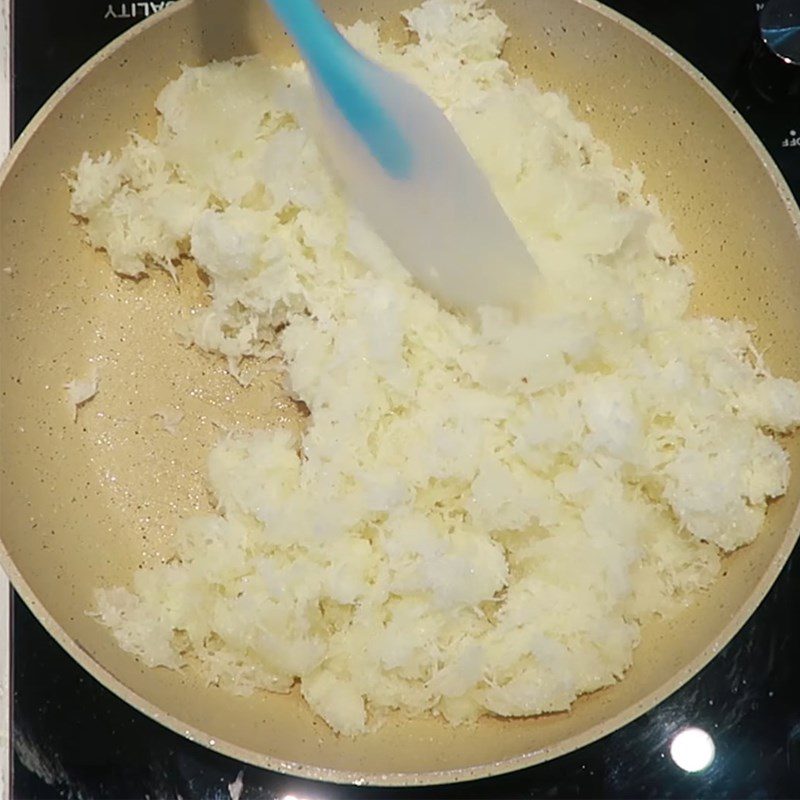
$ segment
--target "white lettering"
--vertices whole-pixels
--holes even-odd
[[[176,0],[149,0],[149,2],[142,0],[136,2],[131,2],[109,3],[104,14],[104,19],[135,19],[147,17],[162,10],[173,3]]]
[[[789,148],[800,147],[800,135],[797,130],[791,129],[788,133],[788,137],[781,141],[781,146],[784,148]]]

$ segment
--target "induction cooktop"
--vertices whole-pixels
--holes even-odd
[[[12,601],[12,798],[182,798],[186,800],[343,800],[347,798],[481,798],[497,800],[508,798],[738,797],[759,798],[800,797],[800,630],[800,554],[796,551],[762,605],[733,641],[695,678],[656,708],[605,739],[551,762],[500,777],[456,785],[411,790],[327,785],[246,766],[180,737],[143,716],[102,687],[61,650],[16,596]],[[636,20],[694,63],[733,102],[765,143],[796,195],[800,198],[800,94],[786,52],[800,33],[785,10],[797,0],[772,0],[766,5],[748,0],[673,0],[667,4],[643,0],[608,0],[607,4]],[[18,135],[42,103],[86,59],[127,28],[164,9],[170,2],[128,2],[101,0],[12,0],[12,115],[14,135]],[[768,42],[785,57],[778,65],[759,37],[759,15],[770,12]]]

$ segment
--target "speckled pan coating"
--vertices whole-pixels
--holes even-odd
[[[168,546],[175,516],[207,505],[202,478],[204,456],[220,425],[294,423],[297,414],[268,381],[243,392],[213,360],[181,347],[170,329],[201,295],[199,281],[187,265],[181,294],[163,274],[136,283],[113,276],[102,256],[87,251],[68,212],[68,192],[62,176],[84,152],[117,148],[129,129],[152,130],[154,96],[183,62],[193,64],[261,51],[280,61],[292,57],[284,35],[277,32],[259,0],[183,0],[116,41],[71,78],[32,122],[4,166],[0,193],[2,413],[2,503],[0,560],[21,595],[54,637],[96,678],[141,711],[195,740],[257,765],[318,779],[374,784],[430,784],[478,778],[541,762],[604,736],[659,702],[696,673],[736,632],[761,600],[791,551],[800,529],[800,438],[788,442],[796,467],[788,495],[771,508],[767,528],[755,544],[729,559],[719,584],[676,621],[648,626],[634,666],[621,684],[581,699],[570,713],[515,721],[488,719],[473,727],[451,729],[437,721],[394,722],[378,733],[354,740],[335,736],[292,695],[237,698],[167,670],[148,670],[117,649],[107,632],[85,614],[94,587],[125,581],[136,565],[158,557]],[[699,74],[640,28],[595,3],[570,0],[493,0],[516,36],[507,53],[516,69],[570,95],[577,113],[611,144],[620,162],[638,161],[675,224],[697,272],[696,312],[745,317],[758,325],[758,340],[773,371],[800,379],[800,215],[768,154],[733,110]],[[326,3],[335,20],[382,18],[397,33],[397,12],[411,0],[355,3]],[[86,374],[94,363],[100,371],[100,391],[73,424],[61,385]],[[153,411],[175,405],[187,412],[178,437],[162,432]]]

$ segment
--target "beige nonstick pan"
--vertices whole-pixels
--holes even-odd
[[[484,719],[472,727],[447,728],[440,720],[394,721],[379,732],[354,739],[336,736],[293,694],[235,697],[181,673],[146,668],[116,646],[109,633],[86,614],[95,587],[127,582],[134,567],[168,552],[175,519],[208,503],[202,481],[205,453],[218,434],[214,423],[292,421],[292,411],[270,383],[239,389],[214,359],[181,346],[173,333],[176,292],[167,275],[132,283],[113,275],[102,255],[87,250],[68,212],[68,190],[63,176],[87,149],[96,153],[123,145],[128,129],[153,130],[155,94],[185,63],[194,64],[260,51],[281,62],[293,58],[289,43],[260,0],[182,0],[113,43],[76,74],[39,113],[18,142],[2,172],[1,209],[2,506],[0,560],[17,590],[52,635],[93,676],[136,708],[174,730],[242,761],[307,777],[342,782],[412,785],[459,781],[505,772],[555,757],[598,739],[635,718],[674,691],[713,657],[742,625],[768,590],[795,544],[800,526],[800,436],[785,440],[795,468],[788,493],[771,507],[765,529],[755,543],[731,556],[717,585],[674,621],[647,625],[632,669],[620,684],[580,699],[570,712],[519,720]],[[515,34],[506,52],[513,65],[545,87],[564,91],[622,163],[638,162],[685,245],[697,274],[695,313],[744,317],[757,325],[757,340],[774,372],[800,380],[800,213],[766,151],[727,103],[699,74],[646,32],[591,0],[490,0]],[[344,0],[323,4],[337,22],[380,18],[399,35],[399,11],[412,0]],[[102,390],[75,424],[65,403],[64,382],[85,375],[92,364],[102,366]],[[186,413],[186,438],[152,435],[158,424],[147,412],[173,404],[178,397]],[[202,287],[184,286],[180,301],[189,309]]]

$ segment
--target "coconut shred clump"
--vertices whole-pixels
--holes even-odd
[[[457,724],[488,713],[515,717],[567,709],[577,696],[618,681],[630,665],[644,619],[680,609],[719,574],[721,557],[757,536],[768,501],[786,491],[789,458],[773,436],[800,423],[800,385],[767,373],[742,322],[686,317],[693,277],[655,200],[643,196],[641,173],[614,167],[611,152],[570,112],[566,98],[516,77],[501,56],[507,26],[479,0],[430,0],[405,14],[412,41],[402,45],[381,42],[376,26],[358,23],[345,32],[361,50],[419,84],[446,111],[538,262],[543,277],[523,321],[498,308],[482,308],[477,321],[449,312],[419,288],[343,196],[321,157],[307,114],[314,102],[303,66],[277,68],[257,57],[187,69],[160,93],[158,132],[151,141],[135,134],[118,155],[84,156],[73,179],[72,206],[93,246],[105,250],[115,271],[132,277],[190,256],[209,278],[210,300],[184,332],[195,346],[224,357],[235,376],[243,359],[281,359],[287,392],[310,409],[301,437],[279,429],[236,432],[219,441],[207,465],[217,512],[180,521],[172,560],[136,571],[129,586],[98,590],[96,612],[122,647],[152,666],[191,667],[232,692],[299,690],[310,706],[340,733],[356,734],[380,725],[389,713],[440,715]]]

